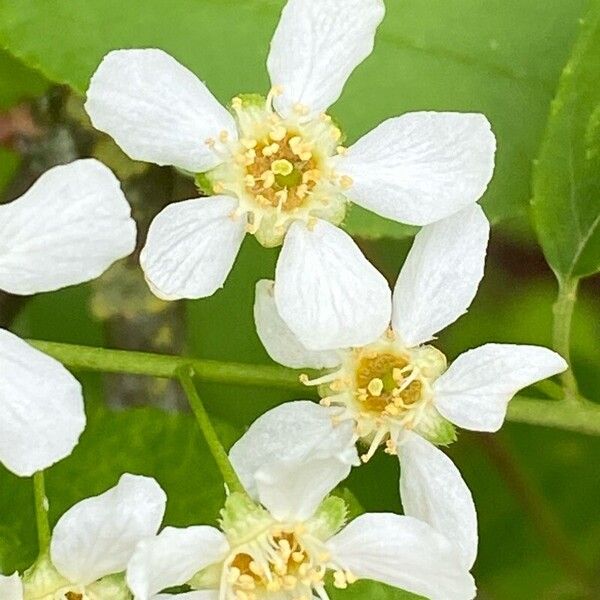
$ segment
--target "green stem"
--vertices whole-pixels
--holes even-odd
[[[227,363],[216,361],[150,353],[116,350],[44,341],[28,340],[30,344],[69,367],[76,370],[92,371],[112,373],[123,373],[177,379],[179,369],[192,366],[195,375],[199,380],[210,383],[226,383],[230,385],[247,385],[263,387],[273,386],[285,388],[303,388],[299,382],[299,372],[282,367],[263,365],[253,365],[237,363]]]
[[[511,421],[563,429],[591,435],[600,435],[600,405],[586,400],[575,403],[551,400],[539,400],[521,397],[516,397],[509,403],[507,418]]]
[[[199,395],[193,380],[194,371],[192,366],[178,368],[177,377],[186,395],[197,422],[203,434],[212,455],[217,465],[230,492],[236,492],[247,495],[247,493],[234,469],[224,448],[213,426],[209,416]]]
[[[220,362],[138,352],[105,349],[42,341],[29,341],[32,345],[63,363],[67,367],[86,371],[124,373],[179,379],[178,370],[191,367],[196,378],[204,382],[284,388],[306,396],[311,394],[299,381],[299,372],[284,367]],[[517,396],[509,404],[508,419],[517,422],[554,427],[587,434],[600,435],[600,406],[582,398],[578,405],[556,401],[563,398],[562,388],[549,380],[535,386],[555,400],[539,400]]]
[[[577,383],[571,365],[570,351],[571,339],[571,328],[573,313],[577,296],[578,279],[559,280],[559,290],[556,302],[553,307],[553,346],[556,351],[563,356],[569,365],[569,369],[561,375],[561,378],[565,392],[565,400],[574,403],[579,401]]]
[[[48,502],[45,491],[44,471],[39,471],[33,474],[34,499],[38,539],[39,556],[45,554],[48,550],[51,538],[51,532],[48,519]]]

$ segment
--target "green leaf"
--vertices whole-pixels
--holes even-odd
[[[38,73],[32,70],[16,59],[6,51],[0,50],[0,110],[5,110],[15,105],[24,99],[33,98],[44,93],[48,87],[49,82]]]
[[[588,15],[582,22],[581,32],[570,59],[563,71],[534,174],[533,185],[533,211],[540,241],[547,259],[560,280],[565,280],[590,275],[600,270],[600,3],[594,0]]]
[[[524,213],[530,194],[531,165],[545,124],[545,117],[561,68],[565,62],[586,0],[507,0],[490,4],[479,0],[402,0],[386,2],[388,14],[378,34],[375,52],[354,72],[341,99],[331,111],[353,141],[384,119],[413,110],[481,111],[489,117],[499,141],[496,175],[483,201],[492,221]],[[84,2],[24,0],[0,0],[0,42],[27,64],[42,71],[51,81],[68,83],[83,94],[91,76],[105,53],[117,47],[162,47],[198,74],[223,103],[239,92],[264,92],[269,86],[265,66],[268,45],[284,0],[170,0],[167,14],[163,0],[88,0]],[[413,230],[353,207],[347,219],[348,231],[362,237],[405,236]]]

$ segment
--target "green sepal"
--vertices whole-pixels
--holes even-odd
[[[214,195],[214,191],[213,184],[207,172],[203,173],[199,173],[194,176],[195,185],[203,195],[208,196]]]
[[[320,505],[315,514],[309,521],[307,525],[314,536],[323,541],[330,538],[342,529],[346,523],[348,514],[348,508],[345,501],[341,497],[330,495]]]
[[[266,529],[273,523],[273,519],[266,510],[254,502],[247,496],[238,492],[234,492],[227,497],[224,508],[221,511],[220,525],[221,529],[226,535],[232,547],[243,544],[254,538],[260,533]]]
[[[424,422],[419,424],[419,426],[415,428],[415,432],[422,436],[432,443],[438,446],[447,446],[453,443],[457,440],[457,433],[456,428],[453,424],[440,416],[434,421]]]
[[[258,93],[242,93],[235,97],[240,99],[242,103],[242,108],[264,108],[266,105],[266,97]]]

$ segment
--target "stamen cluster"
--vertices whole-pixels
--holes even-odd
[[[303,119],[307,108],[298,105],[291,117],[283,119],[272,107],[272,98],[281,91],[276,87],[270,93],[266,100],[257,95],[240,96],[233,99],[231,105],[237,124],[239,139],[232,140],[225,130],[217,138],[205,141],[219,157],[222,164],[205,174],[213,193],[229,195],[238,199],[240,203],[237,213],[246,215],[248,232],[256,235],[264,246],[279,246],[292,220],[301,219],[309,224],[317,218],[323,218],[337,224],[343,219],[347,200],[343,194],[352,184],[351,178],[337,175],[330,165],[328,157],[346,151],[340,144],[343,135],[329,115],[323,114],[305,123]]]
[[[238,600],[255,600],[265,593],[285,592],[296,600],[312,598],[312,590],[322,588],[327,566],[328,556],[319,541],[307,536],[303,526],[299,524],[292,527],[277,526],[248,544],[242,550],[238,549],[227,571],[227,585],[231,592],[231,598]],[[310,544],[312,551],[307,548]]]
[[[379,340],[367,346],[348,350],[340,368],[336,371],[314,381],[303,378],[306,385],[319,385],[319,392],[322,397],[321,405],[341,408],[334,418],[338,422],[349,419],[354,420],[356,438],[368,444],[368,450],[361,458],[366,463],[380,446],[385,443],[387,452],[395,455],[397,442],[403,430],[414,430],[428,437],[435,437],[436,426],[445,422],[433,405],[432,383],[446,370],[446,358],[440,351],[430,345],[411,349],[405,348],[391,330]]]

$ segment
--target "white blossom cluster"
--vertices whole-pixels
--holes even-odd
[[[490,226],[478,203],[492,176],[496,141],[486,118],[479,114],[419,112],[388,119],[349,147],[327,110],[338,98],[350,74],[372,51],[376,29],[384,17],[383,0],[288,0],[276,30],[266,62],[272,85],[267,95],[239,95],[224,109],[199,78],[158,48],[119,50],[107,54],[91,80],[85,107],[96,129],[108,133],[132,159],[173,166],[194,176],[206,195],[169,205],[153,221],[139,262],[154,294],[166,300],[208,297],[224,284],[246,232],[266,247],[282,246],[273,281],[258,281],[254,311],[257,331],[270,357],[284,366],[322,370],[321,377],[303,382],[318,387],[321,405],[305,400],[283,404],[260,417],[230,450],[230,460],[249,495],[229,493],[218,528],[201,525],[160,529],[167,498],[156,480],[125,473],[114,488],[71,507],[55,525],[49,550],[26,573],[0,577],[1,600],[75,600],[171,598],[164,590],[187,585],[180,597],[187,600],[327,600],[326,583],[344,589],[360,579],[374,580],[436,600],[468,600],[476,596],[471,570],[477,554],[477,519],[472,496],[457,468],[440,448],[456,440],[456,428],[494,432],[502,426],[510,399],[519,389],[567,369],[564,359],[546,348],[492,343],[465,352],[449,365],[444,354],[431,343],[437,333],[466,313],[482,280]],[[95,159],[85,159],[48,170],[23,197],[0,207],[0,290],[27,296],[91,280],[134,249],[137,229],[114,173]],[[81,385],[61,364],[5,330],[0,330],[0,461],[15,474],[28,477],[70,455],[86,422]],[[341,228],[350,201],[389,219],[421,227],[393,289]],[[368,513],[349,520],[345,502],[330,492],[356,468],[381,448],[401,461],[400,493],[405,514]]]

